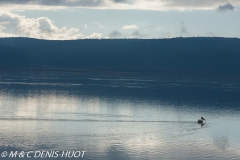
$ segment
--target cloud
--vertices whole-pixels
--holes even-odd
[[[89,27],[88,26],[87,24],[84,24],[84,27],[80,28],[79,31],[81,31]]]
[[[147,30],[155,26],[153,25],[148,25],[150,26],[146,26],[145,29]]]
[[[113,0],[113,2],[118,3],[126,3],[128,1],[126,0]]]
[[[167,7],[174,9],[185,10],[185,9],[189,10],[200,9],[204,9],[204,10],[208,9],[213,10],[218,7],[225,4],[226,2],[226,0],[167,0],[169,1],[165,1],[164,6]],[[240,5],[240,1],[238,0],[230,0],[228,1],[235,5]],[[162,1],[164,0],[160,0]]]
[[[208,31],[207,33],[206,31],[206,35],[211,37],[216,36],[219,34],[211,31]]]
[[[131,35],[135,38],[139,38],[146,37],[148,36],[146,34],[142,34],[137,30]]]
[[[182,34],[187,34],[188,33],[187,28],[185,24],[185,22],[181,21],[180,32]]]
[[[221,12],[232,11],[234,11],[235,7],[234,9],[234,6],[229,3],[224,4],[226,5],[222,5],[218,6],[217,10]]]
[[[173,36],[171,32],[162,32],[161,35],[165,38],[172,38]]]
[[[114,31],[110,33],[109,36],[111,38],[115,38],[123,36],[121,35],[123,34],[117,31]]]
[[[93,33],[89,36],[85,37],[87,38],[94,39],[98,39],[102,38],[102,33],[97,33],[95,32]]]
[[[38,5],[55,6],[98,6],[104,3],[106,1],[104,0],[0,0],[0,4],[3,5],[17,4],[24,5]]]
[[[161,28],[162,27],[158,27],[154,29],[157,31],[161,29]]]
[[[153,10],[196,10],[203,9],[214,10],[217,8],[226,4],[226,0],[0,0],[0,8],[3,10],[19,10],[20,7],[23,10],[29,9],[32,10],[41,9],[39,10],[48,9],[59,9],[67,7],[78,7],[82,8],[101,9],[118,9],[122,10],[127,9]],[[229,4],[235,6],[240,6],[240,0],[228,0]]]
[[[27,18],[24,16],[20,16],[20,15],[8,12],[0,12],[0,37],[12,36],[29,37],[43,39],[76,39],[83,38],[83,34],[79,33],[79,29],[75,28],[69,28],[69,29],[65,27],[60,28],[54,25],[54,22],[49,19],[50,18],[44,17],[40,17],[35,19],[33,18]]]
[[[102,29],[105,27],[101,24],[97,22],[95,22],[96,26],[97,24],[99,28]]]
[[[127,29],[137,29],[139,27],[136,25],[126,25],[121,28],[126,30]]]

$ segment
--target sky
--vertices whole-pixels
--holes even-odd
[[[140,38],[144,39],[161,38],[184,37],[236,37],[240,38],[240,0],[0,0],[0,37],[28,37],[42,39],[57,40],[80,39],[93,38],[91,39],[108,38],[112,39],[119,38]]]

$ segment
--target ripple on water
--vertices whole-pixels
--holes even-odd
[[[239,121],[239,82],[235,81],[228,84],[222,79],[205,79],[200,82],[198,78],[192,77],[188,78],[172,79],[167,76],[151,78],[132,77],[84,76],[78,75],[69,80],[69,75],[57,76],[53,74],[46,77],[28,75],[26,78],[13,74],[5,77],[0,74],[0,123],[0,151],[5,150],[86,150],[85,159],[98,160],[126,159],[131,160],[147,159],[180,160],[207,160],[240,159]],[[204,126],[199,125],[196,121],[201,115],[208,119]],[[229,89],[233,91],[226,94],[223,90]],[[119,86],[118,88],[112,87],[113,84]]]

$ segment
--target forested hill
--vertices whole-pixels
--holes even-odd
[[[73,40],[60,41],[40,40],[28,38],[0,38],[0,69],[27,69],[60,70],[95,71],[127,72],[150,73],[156,74],[167,73],[235,73],[240,74],[240,39],[234,38],[200,38],[184,38],[162,39],[103,39],[99,40],[95,39]]]

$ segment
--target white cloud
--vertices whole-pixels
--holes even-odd
[[[97,22],[94,23],[101,29],[105,28],[104,27],[103,25]]]
[[[4,33],[3,30],[7,27],[5,27],[1,25],[0,26],[0,37],[15,37],[17,36],[12,34],[6,33]]]
[[[161,27],[158,27],[154,29],[156,30],[156,31],[161,29]]]
[[[65,27],[60,28],[54,25],[54,24],[49,18],[45,17],[40,17],[35,19],[33,18],[27,18],[24,16],[20,16],[20,15],[9,12],[0,12],[0,37],[13,36],[27,37],[45,39],[76,39],[83,38],[83,34],[79,33],[79,29],[75,28],[69,28],[69,29]]]
[[[89,36],[85,37],[87,38],[94,39],[98,39],[102,38],[102,33],[97,33],[95,32],[93,33]]]
[[[136,25],[126,25],[121,28],[123,29],[137,29],[139,27]]]

